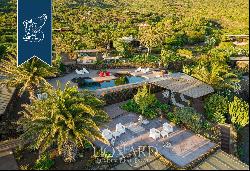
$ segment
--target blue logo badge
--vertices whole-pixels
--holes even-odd
[[[51,65],[52,61],[52,0],[18,0],[18,45],[17,43],[18,49],[18,66],[24,63],[30,59],[36,57],[40,59],[49,65]]]

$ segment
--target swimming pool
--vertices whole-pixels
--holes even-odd
[[[107,81],[101,82],[95,82],[90,78],[84,77],[86,78],[76,78],[71,81],[77,83],[78,83],[78,87],[81,89],[85,89],[93,91],[94,90],[105,88],[117,86],[126,84],[137,83],[141,82],[145,80],[146,79],[141,77],[135,76],[125,75],[127,76],[121,76],[114,80]]]

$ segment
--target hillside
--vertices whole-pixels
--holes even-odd
[[[101,47],[112,39],[116,39],[119,37],[132,35],[136,37],[138,36],[138,24],[145,22],[154,25],[170,19],[175,21],[177,19],[179,23],[172,24],[180,30],[184,24],[187,28],[192,23],[199,25],[201,25],[194,22],[204,19],[215,22],[220,25],[220,31],[224,34],[249,34],[249,23],[248,0],[240,0],[236,1],[232,0],[158,0],[156,4],[154,0],[87,0],[53,0],[53,27],[56,28],[68,27],[73,29],[73,32],[59,33],[54,33],[54,43],[59,48],[63,48],[66,50]],[[16,0],[2,0],[0,3],[0,53],[3,53],[6,46],[10,46],[16,42]],[[189,27],[192,28],[197,29],[194,27]]]

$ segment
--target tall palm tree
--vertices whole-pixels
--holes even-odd
[[[25,110],[21,113],[23,116],[19,122],[23,127],[24,134],[20,137],[24,140],[27,140],[33,142],[35,148],[42,152],[43,152],[53,145],[57,145],[57,147],[59,154],[63,154],[65,145],[70,144],[75,144],[76,147],[83,147],[85,141],[90,143],[97,140],[107,143],[106,139],[103,138],[98,127],[108,120],[108,115],[102,110],[103,102],[87,91],[79,91],[76,86],[70,88],[69,81],[65,86],[63,90],[58,81],[57,90],[52,89],[48,90],[48,98],[40,101],[35,101],[30,105],[25,105]],[[68,161],[75,161],[72,159]]]
[[[57,74],[57,69],[54,67],[50,67],[35,57],[24,64],[18,67],[17,68],[17,63],[16,59],[12,56],[8,56],[7,59],[1,60],[0,65],[0,74],[3,78],[0,82],[0,86],[15,87],[16,87],[20,88],[19,95],[23,94],[26,91],[28,91],[30,95],[30,98],[34,98],[34,92],[40,87],[51,87],[51,85],[47,82],[45,78],[55,76],[56,72]]]

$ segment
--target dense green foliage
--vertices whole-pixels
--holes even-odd
[[[142,112],[142,115],[144,115],[145,109],[149,107],[151,105],[155,103],[156,99],[155,95],[150,93],[150,89],[148,89],[147,85],[143,85],[143,87],[142,88],[138,88],[138,92],[137,93],[134,97],[133,99],[135,102],[139,107]]]
[[[214,53],[214,51],[209,51],[211,52],[207,55],[203,55],[196,59],[196,64],[191,66],[185,66],[183,69],[184,72],[212,86],[216,89],[220,89],[227,88],[234,89],[235,87],[235,83],[238,83],[239,81],[238,77],[227,64],[227,58],[224,54],[218,53]]]
[[[9,48],[15,48],[16,46],[16,39],[17,41],[16,34],[16,16],[17,18],[16,11],[16,0],[1,0],[0,3],[0,59],[7,53]]]
[[[181,108],[183,109],[178,108],[175,113],[176,116],[181,124],[185,125],[187,128],[192,130],[196,133],[200,133],[198,132],[200,131],[202,126],[202,122],[201,115],[196,112],[193,108]]]
[[[217,94],[213,94],[205,100],[205,104],[204,109],[205,107],[205,113],[208,119],[213,122],[216,123],[221,123],[221,124],[225,123],[226,119],[226,117],[228,114],[228,107],[229,103],[228,99],[224,97]]]
[[[243,128],[245,126],[249,124],[249,104],[241,99],[237,97],[234,97],[234,99],[229,105],[229,114],[231,118],[231,122],[235,125],[237,129]]]
[[[168,112],[169,108],[170,107],[166,104],[161,103],[160,101],[156,100],[155,103],[151,104],[148,108],[145,109],[144,114],[145,117],[150,119],[157,118],[155,117],[160,116],[160,112],[161,113],[163,114]],[[121,106],[121,108],[129,112],[133,112],[135,113],[142,114],[142,111],[141,111],[139,106],[136,104],[134,100],[129,100],[129,101]]]
[[[36,100],[30,105],[25,105],[25,110],[21,112],[22,117],[19,123],[23,128],[23,134],[21,137],[24,141],[28,141],[32,143],[35,149],[39,149],[40,152],[43,152],[54,145],[57,145],[58,152],[61,154],[66,150],[69,144],[75,144],[76,147],[84,147],[84,144],[93,142],[94,140],[106,141],[102,136],[99,129],[100,124],[103,124],[108,118],[107,114],[102,110],[103,102],[95,97],[95,96],[86,91],[81,91],[79,92],[77,87],[70,87],[68,83],[63,90],[61,85],[58,84],[58,89],[55,90],[51,89],[48,90],[48,98],[44,100]]]
[[[150,91],[146,85],[145,85],[141,88],[139,88],[137,93],[132,100],[130,100],[126,103],[121,106],[121,108],[130,112],[134,112],[140,114],[141,114],[146,117],[152,119],[158,116],[161,116],[159,115],[165,113],[169,110],[169,106],[160,102],[160,101],[156,99],[155,95],[150,93]]]
[[[59,51],[71,51],[77,49],[101,47],[106,48],[111,41],[115,41],[120,37],[132,35],[138,38],[140,37],[138,24],[147,23],[153,26],[151,30],[155,30],[157,34],[153,34],[159,37],[158,33],[166,35],[165,41],[161,35],[162,42],[171,45],[178,45],[191,44],[205,41],[207,36],[212,37],[216,37],[217,31],[212,29],[221,25],[220,27],[224,33],[235,34],[248,34],[249,27],[248,20],[248,0],[242,0],[237,1],[213,0],[208,1],[204,0],[185,1],[179,0],[169,1],[171,0],[161,0],[156,3],[152,0],[141,0],[137,1],[127,0],[92,0],[88,1],[78,0],[53,0],[53,28],[69,28],[75,30],[72,32],[53,32],[53,41],[55,45],[55,49]],[[2,0],[0,3],[0,43],[11,44],[16,42],[16,0]],[[157,43],[151,43],[150,48],[160,43],[157,40]]]
[[[178,125],[184,126],[185,127],[191,130],[197,134],[200,134],[207,138],[211,139],[210,140],[218,142],[220,140],[219,131],[215,126],[215,125],[208,121],[204,120],[204,118],[202,118],[202,115],[196,112],[193,108],[189,107],[184,107],[186,108],[175,108],[173,112],[169,112],[165,115],[168,120]]]
[[[41,156],[38,160],[37,158],[37,160],[34,167],[34,170],[50,170],[50,168],[54,165],[54,161],[50,159],[48,155],[44,154],[42,155]]]

